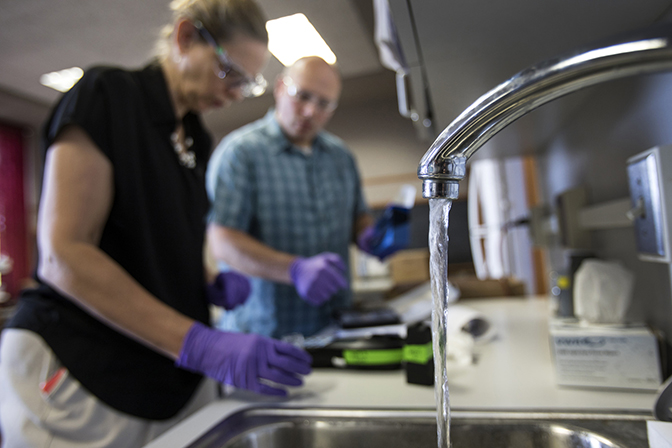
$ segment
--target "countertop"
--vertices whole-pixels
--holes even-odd
[[[449,390],[451,409],[526,410],[625,410],[648,411],[653,408],[656,392],[615,389],[596,389],[560,387],[556,385],[548,335],[549,300],[543,297],[459,300],[459,303],[479,311],[494,325],[497,335],[492,341],[474,346],[475,363],[469,366],[449,369]],[[327,369],[317,369],[305,379],[305,386],[291,390],[288,398],[278,399],[263,397],[243,391],[236,391],[224,398],[205,407],[148,445],[148,448],[174,448],[186,446],[228,415],[249,406],[372,408],[414,408],[435,409],[434,387],[408,384],[403,370],[387,371],[362,371]]]

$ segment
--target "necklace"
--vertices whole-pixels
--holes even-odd
[[[193,144],[193,139],[190,137],[186,137],[183,142],[181,138],[182,126],[179,129],[171,134],[171,140],[173,147],[181,165],[191,169],[195,168],[196,164],[196,157],[194,152],[188,150]]]

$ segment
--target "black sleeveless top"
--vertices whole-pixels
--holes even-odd
[[[204,173],[212,141],[195,114],[187,114],[183,121],[186,135],[192,138],[197,165],[193,170],[180,164],[169,137],[177,125],[164,76],[158,64],[153,63],[138,72],[108,67],[94,67],[58,102],[44,128],[43,145],[46,151],[60,130],[68,124],[76,124],[88,134],[114,167],[114,199],[99,247],[120,265],[150,293],[185,315],[207,324],[209,319],[204,287],[203,246],[208,201],[205,189]],[[98,320],[36,277],[39,287],[22,292],[16,314],[6,327],[28,329],[40,335],[52,349],[66,368],[88,390],[111,407],[137,417],[158,420],[171,418],[185,405],[200,383],[202,376],[174,367],[174,361],[125,336]]]

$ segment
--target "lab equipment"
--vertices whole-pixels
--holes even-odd
[[[410,213],[415,201],[415,188],[411,185],[404,185],[400,190],[394,200],[388,205],[380,218],[371,226],[364,230],[358,239],[358,245],[360,249],[369,254],[378,257],[381,261],[397,251],[407,247],[410,240]]]
[[[408,327],[407,336],[403,350],[403,359],[407,382],[413,384],[429,385],[430,386],[434,385],[434,363],[432,343],[432,333],[431,326],[424,322],[418,322]]]
[[[313,367],[330,367],[363,370],[391,370],[400,369],[402,365],[403,347],[404,343],[403,339],[397,336],[385,335],[376,335],[368,338],[341,339],[335,340],[323,347],[307,350],[313,358]]]

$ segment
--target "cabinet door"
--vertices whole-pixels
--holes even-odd
[[[589,46],[595,42],[634,29],[650,25],[661,19],[672,4],[672,0],[544,0],[509,0],[502,2],[487,0],[389,0],[404,52],[408,51],[410,61],[420,63],[431,105],[431,117],[437,132],[441,131],[480,97],[521,71],[537,63]],[[526,127],[535,129],[533,142],[526,136],[528,145],[544,141],[555,128],[544,126],[540,111],[549,109],[548,104],[533,114],[534,120]],[[572,107],[562,107],[554,101],[553,112],[548,119],[561,120],[571,115]],[[411,48],[411,37],[416,48]],[[403,5],[406,9],[405,13],[401,11]],[[513,128],[520,128],[517,122]]]
[[[404,69],[397,70],[397,92],[400,114],[412,120],[419,138],[428,141],[433,140],[436,136],[433,123],[433,116],[425,71],[418,42],[415,37],[417,35],[408,0],[389,0],[389,12],[396,30],[399,47],[402,57],[400,62]]]

